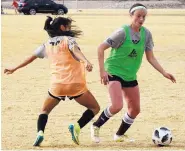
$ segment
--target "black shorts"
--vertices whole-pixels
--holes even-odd
[[[137,80],[131,81],[126,81],[119,77],[115,75],[113,75],[111,76],[113,77],[109,76],[108,75],[109,81],[119,81],[120,82],[122,87],[134,87],[138,85],[138,84]]]
[[[49,97],[50,96],[55,99],[59,101],[63,100],[64,101],[65,101],[66,96],[57,96],[52,95],[48,90]],[[81,95],[73,96],[67,96],[70,100],[77,98],[83,95],[84,94],[79,94]]]

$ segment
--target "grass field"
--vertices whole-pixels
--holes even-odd
[[[127,133],[130,138],[135,140],[134,142],[126,141],[122,143],[115,143],[112,141],[113,135],[116,131],[123,115],[126,111],[126,107],[105,124],[100,131],[101,139],[101,144],[96,144],[92,143],[90,137],[90,123],[81,131],[80,141],[82,142],[80,146],[74,145],[68,131],[68,125],[75,122],[85,109],[73,101],[61,102],[53,111],[49,117],[45,132],[45,139],[40,148],[34,148],[32,145],[36,136],[36,125],[39,112],[47,93],[49,83],[50,73],[49,66],[47,60],[37,60],[23,69],[19,70],[12,75],[7,76],[3,74],[3,68],[13,66],[21,62],[27,56],[33,53],[34,49],[39,45],[46,41],[48,37],[43,27],[46,16],[44,15],[29,16],[19,15],[12,15],[14,11],[9,11],[9,15],[2,15],[2,104],[2,120],[1,124],[2,142],[2,150],[26,150],[30,149],[53,150],[69,149],[70,150],[103,150],[176,150],[185,150],[185,79],[184,81],[185,73],[185,10],[149,10],[149,14],[146,20],[145,25],[153,34],[155,46],[154,52],[156,57],[163,67],[174,75],[178,81],[175,85],[161,75],[148,64],[144,56],[142,65],[138,74],[141,96],[141,112],[133,125]],[[101,10],[97,12],[93,11],[84,10],[81,12],[70,11],[69,16],[76,20],[75,24],[85,33],[81,38],[77,40],[82,50],[89,60],[94,64],[94,68],[93,72],[87,74],[87,78],[88,86],[97,99],[101,107],[101,113],[109,102],[108,97],[107,88],[100,84],[97,59],[97,48],[100,43],[117,28],[124,24],[130,23],[129,17],[126,10]],[[152,131],[159,126],[167,126],[172,130],[173,136],[173,140],[170,146],[161,148],[156,147],[151,140]]]

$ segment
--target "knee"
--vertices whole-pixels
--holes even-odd
[[[48,106],[43,106],[41,110],[41,114],[49,114],[56,105],[54,107],[52,106],[53,107],[46,105]],[[58,104],[57,103],[57,105],[58,105]]]
[[[118,103],[120,104],[112,105],[110,108],[110,110],[112,114],[115,114],[119,112],[123,107],[123,103]]]

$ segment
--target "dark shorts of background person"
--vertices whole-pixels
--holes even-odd
[[[121,84],[122,88],[124,87],[128,87],[126,88],[130,87],[134,87],[138,85],[138,84],[137,80],[131,81],[126,81],[119,77],[115,75],[113,75],[111,76],[113,77],[109,76],[108,75],[109,81],[119,81]]]
[[[63,100],[64,101],[65,101],[66,96],[57,96],[52,95],[48,90],[49,97],[50,96],[55,99],[59,101]],[[73,96],[67,96],[70,100],[77,98],[83,95],[84,94],[79,94],[81,95]]]

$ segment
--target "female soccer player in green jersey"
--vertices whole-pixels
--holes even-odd
[[[136,3],[132,6],[129,11],[131,19],[131,25],[125,25],[112,34],[108,39],[99,45],[98,49],[99,69],[100,71],[101,83],[108,86],[108,90],[110,95],[111,105],[104,110],[98,119],[91,127],[91,136],[93,141],[97,143],[100,142],[99,135],[99,130],[102,125],[107,121],[115,114],[121,110],[123,106],[123,97],[126,102],[128,107],[128,111],[124,116],[122,120],[121,124],[117,132],[114,136],[114,141],[123,141],[123,137],[125,133],[128,129],[133,123],[135,119],[140,112],[140,96],[137,78],[136,74],[140,67],[142,60],[144,52],[149,63],[166,78],[171,80],[172,82],[176,82],[174,76],[163,69],[154,56],[153,51],[153,43],[152,36],[149,30],[142,26],[145,20],[147,13],[147,9],[144,5]],[[112,49],[109,56],[104,63],[104,51],[109,48],[110,46]]]

